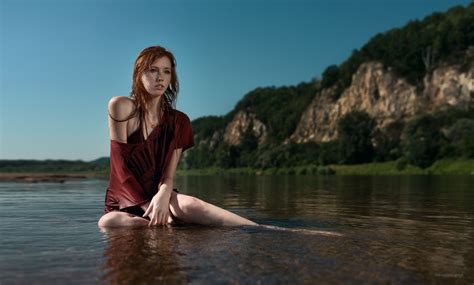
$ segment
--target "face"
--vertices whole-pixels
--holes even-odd
[[[155,60],[151,65],[148,70],[143,73],[141,77],[142,82],[144,87],[149,94],[153,96],[160,96],[164,94],[170,83],[172,75],[171,63],[168,57],[164,56]]]

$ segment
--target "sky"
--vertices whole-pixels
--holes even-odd
[[[456,5],[468,6],[470,0],[361,0],[357,1],[347,0],[265,0],[163,1],[127,0],[0,0],[0,159],[61,159],[90,161],[110,154],[110,146],[107,119],[107,104],[112,96],[129,96],[133,64],[141,49],[154,45],[160,45],[170,50],[176,57],[180,90],[176,108],[187,114],[191,120],[208,115],[223,115],[229,112],[244,95],[258,87],[296,85],[320,76],[327,66],[342,63],[354,49],[359,49],[374,35],[396,27],[401,27],[411,20],[422,19],[434,12],[443,12]]]

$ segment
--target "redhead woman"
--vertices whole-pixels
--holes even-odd
[[[99,227],[148,226],[170,225],[179,222],[209,225],[227,226],[256,225],[256,223],[223,209],[194,197],[182,194],[173,185],[174,177],[182,152],[193,146],[194,142],[190,120],[186,114],[175,109],[175,104],[179,88],[175,58],[171,52],[160,46],[152,46],[143,50],[136,59],[133,72],[131,97],[119,96],[111,98],[108,105],[110,142],[110,171],[109,184],[106,190],[104,214],[98,222]]]

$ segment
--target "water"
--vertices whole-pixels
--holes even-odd
[[[474,277],[474,176],[434,177],[333,177],[299,176],[208,176],[204,177],[179,177],[174,185],[183,193],[192,195],[230,210],[257,222],[289,229],[279,230],[258,227],[218,228],[189,225],[170,228],[98,230],[97,222],[102,214],[106,180],[69,181],[63,184],[47,183],[32,184],[12,183],[0,183],[0,284],[51,284],[138,283],[142,284],[164,282],[173,283],[310,284],[320,283],[343,284],[420,284],[445,283],[472,284]],[[325,231],[341,235],[337,236],[321,234],[316,231]]]

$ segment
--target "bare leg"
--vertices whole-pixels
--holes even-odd
[[[170,209],[173,215],[184,222],[206,225],[227,226],[258,225],[256,223],[216,206],[191,196],[175,193],[177,192],[172,192],[170,199]],[[118,211],[112,211],[102,216],[98,223],[99,228],[114,227],[143,227],[148,226],[149,221],[141,217],[129,213]],[[167,223],[172,224],[172,220],[170,216]]]
[[[223,209],[194,197],[182,194],[178,194],[172,191],[170,202],[170,209],[173,215],[184,222],[207,225],[226,226],[258,225],[256,223]]]
[[[98,222],[98,226],[101,228],[110,227],[121,227],[125,226],[132,227],[139,227],[148,226],[149,221],[143,218],[129,213],[117,211],[112,211],[102,216]]]

